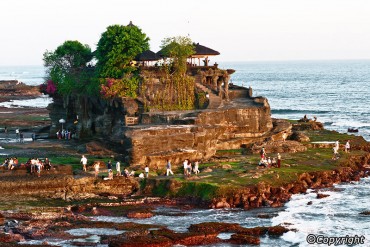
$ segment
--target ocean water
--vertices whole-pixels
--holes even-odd
[[[24,83],[28,85],[38,85],[42,84],[45,80],[44,81],[45,74],[45,70],[43,66],[0,66],[0,80],[17,80]]]
[[[247,87],[252,86],[254,96],[263,96],[267,97],[271,107],[272,116],[276,118],[294,119],[297,120],[301,118],[305,115],[309,118],[316,116],[319,121],[324,123],[325,128],[342,132],[347,132],[348,128],[355,128],[359,129],[359,134],[370,140],[370,60],[360,60],[356,61],[300,61],[278,62],[260,62],[220,63],[220,68],[231,68],[237,70],[231,77],[231,82],[237,85],[242,85]]]

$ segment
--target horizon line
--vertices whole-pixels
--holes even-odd
[[[370,58],[353,58],[349,59],[343,58],[334,59],[330,58],[319,58],[317,59],[273,59],[267,60],[269,59],[255,60],[227,60],[215,61],[218,63],[241,63],[262,62],[310,62],[319,61],[317,62],[323,61],[321,62],[330,61],[370,61]],[[4,65],[0,64],[0,67],[27,67],[25,66],[34,67],[42,67],[45,65],[41,64],[31,64],[11,65]]]

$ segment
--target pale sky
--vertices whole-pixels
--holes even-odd
[[[370,0],[188,0],[184,1],[170,0],[25,0],[0,0],[0,65],[42,65],[42,55],[47,50],[53,50],[67,40],[76,40],[88,45],[94,50],[101,35],[109,25],[118,24],[126,25],[131,21],[150,37],[151,50],[158,51],[162,38],[189,35],[192,40],[222,53],[214,60],[221,61],[311,60],[316,59],[370,59]]]

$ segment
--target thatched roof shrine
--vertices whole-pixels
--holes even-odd
[[[137,61],[156,61],[160,59],[160,58],[157,54],[150,50],[147,50],[143,52],[142,53],[137,55],[134,60]]]

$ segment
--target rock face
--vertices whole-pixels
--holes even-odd
[[[30,179],[30,177],[6,177],[2,178],[2,182],[0,184],[0,189],[2,195],[12,195],[16,196],[21,195],[27,195],[54,198],[61,198],[66,200],[77,199],[81,199],[89,197],[94,197],[99,194],[120,195],[129,195],[138,189],[139,186],[137,181],[133,179],[118,178],[111,180],[106,180],[96,179],[93,177],[88,177],[74,178],[73,176],[61,175],[50,175],[52,176],[39,177],[34,177],[34,179]]]
[[[30,98],[37,97],[41,95],[41,93],[38,86],[29,86],[23,83],[16,80],[10,80],[8,81],[0,80],[0,97],[4,100],[16,99],[25,98]]]
[[[167,159],[171,159],[173,166],[179,164],[186,159],[207,159],[213,156],[218,149],[234,149],[257,140],[263,140],[265,136],[272,128],[272,121],[270,115],[270,108],[266,99],[262,98],[255,98],[243,104],[225,106],[216,110],[206,110],[193,112],[187,116],[182,115],[177,117],[177,122],[181,122],[181,119],[188,119],[191,117],[193,124],[171,125],[158,124],[158,115],[154,115],[146,118],[147,126],[133,127],[128,127],[124,134],[126,143],[129,147],[129,155],[132,164],[147,164],[153,167],[164,166]],[[169,116],[169,123],[176,121],[176,114],[174,113]],[[160,119],[167,119],[163,115]],[[155,125],[151,124],[155,121]]]

